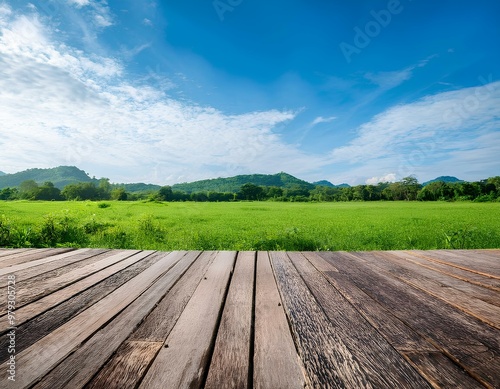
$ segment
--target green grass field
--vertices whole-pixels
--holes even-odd
[[[87,247],[174,250],[380,250],[407,249],[480,248],[500,248],[500,203],[390,202],[311,203],[242,202],[226,203],[198,203],[88,202],[0,202],[0,247]]]

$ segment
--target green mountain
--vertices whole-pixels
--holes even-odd
[[[335,185],[330,182],[326,180],[320,180],[322,181],[313,182],[312,184],[316,186],[335,187]]]
[[[302,188],[310,190],[317,186],[342,187],[347,184],[342,184],[337,186],[325,180],[316,182],[312,184],[286,173],[283,172],[271,175],[261,174],[241,175],[225,178],[208,179],[189,183],[182,183],[173,185],[171,189],[188,193],[197,192],[230,192],[235,193],[239,191],[242,185],[249,183],[261,186],[274,186],[282,188]],[[66,185],[81,182],[91,182],[98,183],[98,179],[92,178],[84,171],[74,166],[60,166],[55,168],[44,169],[36,168],[27,170],[12,174],[0,174],[0,189],[8,187],[17,187],[24,181],[29,180],[33,180],[39,184],[49,181],[62,190]],[[160,190],[161,186],[152,184],[142,183],[130,183],[126,184],[112,184],[111,188],[123,188],[128,192],[148,192]]]
[[[188,193],[197,192],[209,191],[218,192],[238,192],[241,186],[247,183],[252,183],[259,186],[274,186],[283,188],[302,187],[300,188],[314,189],[314,185],[305,181],[301,180],[286,173],[282,172],[274,175],[255,174],[249,175],[240,175],[232,177],[203,180],[190,183],[186,183],[176,184],[172,186],[172,190],[183,191]]]
[[[425,186],[433,182],[440,182],[451,183],[464,182],[464,181],[452,176],[441,176],[434,179],[423,183],[422,185]]]
[[[350,185],[343,183],[344,184],[335,185],[330,182],[326,180],[320,180],[322,181],[313,182],[313,185],[316,186],[322,186],[334,188],[339,188],[350,187]]]
[[[88,174],[74,166],[61,166],[54,168],[42,169],[36,168],[30,169],[16,173],[0,176],[0,189],[7,187],[17,187],[24,181],[29,180],[33,180],[39,184],[49,181],[53,183],[57,187],[61,189],[66,185],[79,182],[91,182],[92,180],[88,175]]]
[[[3,176],[7,174],[1,171],[0,172],[0,176]]]

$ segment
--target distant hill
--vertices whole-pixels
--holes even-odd
[[[1,171],[0,172],[0,176],[3,176],[7,174]]]
[[[247,183],[252,183],[259,186],[274,186],[284,188],[300,187],[309,189],[313,189],[315,185],[295,177],[282,171],[281,173],[270,175],[259,174],[245,175],[240,175],[232,177],[203,180],[190,183],[186,183],[176,184],[172,186],[173,190],[183,191],[188,193],[205,191],[222,192],[238,192],[241,186]]]
[[[312,184],[316,186],[335,187],[335,185],[330,182],[326,180],[320,180],[322,181],[313,182]]]
[[[451,183],[464,182],[464,181],[452,176],[441,176],[434,179],[423,183],[422,185],[425,186],[433,182],[440,182]]]
[[[10,174],[5,174],[0,176],[0,189],[7,187],[17,187],[24,181],[29,180],[33,180],[39,184],[49,181],[53,183],[57,187],[61,189],[66,185],[79,182],[90,182],[93,180],[88,175],[88,174],[74,166],[61,166],[54,168],[42,169],[36,168],[30,169],[16,173]]]
[[[336,185],[326,180],[320,180],[322,181],[313,182],[313,185],[316,186],[321,186],[335,188],[339,188],[350,187],[350,185],[344,183],[342,184]]]

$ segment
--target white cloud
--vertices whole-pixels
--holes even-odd
[[[311,122],[311,127],[321,123],[328,123],[338,118],[336,116],[326,117],[327,118],[321,116],[317,117]]]
[[[391,89],[401,84],[405,81],[411,78],[412,74],[413,67],[411,67],[398,71],[383,72],[373,73],[366,73],[365,76],[366,79],[379,86],[383,89]]]
[[[94,25],[98,28],[105,28],[110,26],[114,24],[110,9],[107,4],[106,0],[97,1],[99,0],[68,0],[69,5],[74,5],[77,9],[91,8],[88,12],[91,18]]]
[[[293,174],[308,172],[326,163],[322,159],[308,155],[285,143],[274,130],[276,126],[294,119],[296,112],[272,110],[235,115],[227,115],[216,109],[175,100],[156,88],[126,80],[120,63],[111,58],[87,56],[82,52],[54,41],[36,17],[11,17],[0,25],[0,121],[0,166],[7,171],[16,171],[32,167],[46,167],[64,164],[73,164],[99,175],[107,175],[114,181],[136,181],[171,183],[211,177],[254,172],[270,173],[285,169]]]
[[[74,5],[78,8],[81,8],[87,6],[91,4],[91,1],[89,0],[67,0],[70,5]]]
[[[153,26],[153,24],[151,20],[147,18],[144,18],[143,20],[143,24],[147,26]]]
[[[463,176],[481,169],[484,160],[483,155],[492,156],[499,152],[498,140],[500,129],[500,82],[491,82],[490,76],[490,82],[481,86],[428,96],[410,104],[396,106],[376,116],[369,122],[364,124],[358,128],[356,137],[347,145],[334,149],[331,154],[334,162],[350,163],[353,167],[349,172],[350,176],[358,178],[376,176],[382,171],[395,171],[398,178],[414,173],[421,176],[433,165],[433,170],[452,171]],[[488,166],[500,168],[499,158],[494,158]]]
[[[392,182],[396,181],[396,174],[394,173],[389,173],[383,176],[379,177],[374,176],[366,180],[366,184],[371,185],[375,185],[382,182]]]

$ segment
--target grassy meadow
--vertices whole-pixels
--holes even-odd
[[[2,201],[0,205],[0,247],[80,247],[177,250],[375,250],[465,248],[500,248],[500,203],[440,202],[370,202],[328,203],[240,202],[224,203],[200,203],[188,202],[170,203],[110,201],[102,202],[62,202]]]

